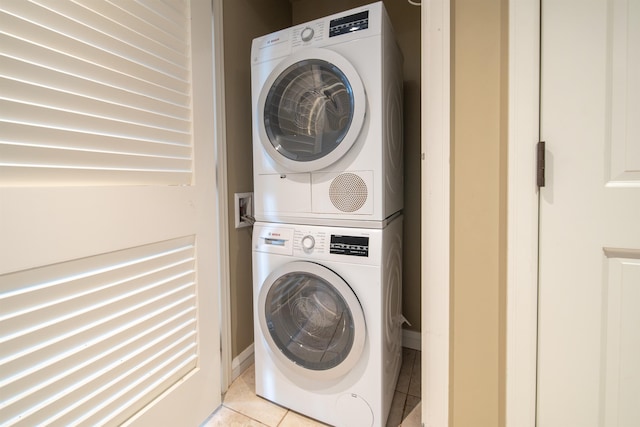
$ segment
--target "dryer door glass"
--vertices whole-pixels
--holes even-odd
[[[342,142],[350,127],[354,116],[354,100],[353,91],[349,81],[345,75],[337,66],[320,59],[305,59],[297,62],[287,68],[278,76],[268,92],[264,109],[264,124],[267,135],[275,150],[288,159],[299,162],[306,162],[319,159],[330,153]]]
[[[274,343],[285,356],[299,366],[316,371],[331,369],[343,362],[352,349],[354,341],[354,322],[352,314],[346,301],[332,284],[317,275],[307,272],[292,272],[280,276],[270,288],[266,296],[265,309],[266,324]]]

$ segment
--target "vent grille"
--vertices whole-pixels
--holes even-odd
[[[329,197],[334,207],[343,212],[354,212],[362,208],[366,202],[368,197],[368,189],[364,180],[356,174],[350,173],[344,173],[336,177],[331,183],[329,191]]]

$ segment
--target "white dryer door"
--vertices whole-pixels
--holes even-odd
[[[285,366],[300,375],[314,379],[333,379],[343,376],[353,368],[360,358],[364,347],[366,330],[363,311],[358,300],[353,291],[343,279],[331,270],[315,263],[302,261],[295,261],[284,265],[272,272],[267,278],[260,289],[258,301],[259,321],[262,333],[270,348],[272,354]]]
[[[285,59],[272,71],[262,88],[256,108],[257,126],[263,146],[272,159],[290,171],[299,172],[309,172],[323,169],[341,158],[355,142],[363,126],[366,108],[365,91],[360,77],[350,62],[336,52],[316,48],[301,50]]]

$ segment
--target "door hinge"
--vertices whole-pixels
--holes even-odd
[[[537,154],[536,177],[537,185],[539,188],[545,186],[545,144],[544,140],[537,143]]]

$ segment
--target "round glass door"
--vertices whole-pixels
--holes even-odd
[[[273,272],[267,279],[261,289],[259,300],[259,310],[261,329],[274,355],[290,367],[307,376],[322,378],[336,378],[345,374],[357,363],[364,345],[364,317],[358,301],[350,287],[334,272],[317,264],[308,262],[292,262]]]
[[[260,120],[259,126],[262,143],[268,153],[275,161],[293,171],[311,171],[324,168],[339,159],[353,144],[357,138],[364,120],[365,104],[364,90],[358,75],[351,64],[335,52],[319,49],[308,49],[289,57],[275,68],[265,83],[258,104]]]

